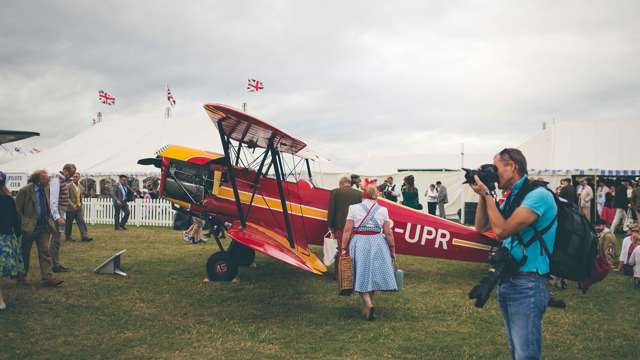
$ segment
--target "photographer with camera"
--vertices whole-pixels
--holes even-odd
[[[470,172],[474,178],[467,179],[472,189],[480,196],[476,212],[475,223],[476,229],[481,232],[491,229],[502,242],[502,246],[491,259],[495,275],[489,275],[470,293],[470,297],[478,297],[478,292],[486,295],[485,302],[491,290],[486,291],[487,287],[499,281],[497,296],[507,333],[512,359],[539,359],[541,355],[541,322],[550,297],[547,281],[547,275],[550,270],[550,264],[546,249],[552,251],[555,239],[557,226],[557,207],[552,193],[543,186],[533,187],[527,177],[527,161],[519,149],[506,148],[495,156],[493,165],[483,165],[480,170]],[[495,189],[493,181],[498,183],[500,189],[509,190],[510,194],[502,205],[497,204],[494,197]]]

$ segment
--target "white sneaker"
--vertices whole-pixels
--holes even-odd
[[[1,303],[3,304],[0,304],[0,310],[5,310],[7,307],[5,303]]]

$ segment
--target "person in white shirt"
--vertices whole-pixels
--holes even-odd
[[[389,217],[387,208],[377,203],[378,192],[376,187],[365,180],[365,188],[362,202],[349,206],[348,213],[341,242],[341,256],[349,255],[352,259],[353,273],[353,291],[358,292],[361,296],[363,303],[362,313],[367,320],[374,320],[375,316],[373,300],[375,291],[397,291],[398,289],[394,273],[395,247],[395,240],[391,229],[392,223]]]
[[[393,177],[389,176],[384,182],[378,189],[383,195],[385,199],[395,202],[397,202],[401,194],[400,188],[393,182]]]
[[[56,273],[63,272],[69,272],[71,269],[60,264],[61,235],[64,231],[65,225],[65,217],[66,211],[70,203],[69,192],[68,187],[71,181],[71,177],[76,173],[76,165],[68,163],[64,165],[62,171],[54,175],[49,182],[50,193],[49,198],[49,203],[50,211],[56,225],[56,230],[52,233],[50,243],[50,251],[52,262],[52,271]]]
[[[434,184],[430,184],[429,187],[425,193],[425,195],[427,199],[428,213],[432,215],[436,215],[436,210],[438,202],[438,192]]]
[[[607,186],[602,181],[598,181],[598,186],[596,192],[596,206],[598,217],[602,217],[602,210],[604,207],[606,199],[606,195],[609,190]]]
[[[626,264],[629,253],[629,249],[631,245],[632,241],[632,236],[628,236],[623,239],[623,240],[619,258],[618,269],[620,271],[621,271],[624,264]]]
[[[640,286],[640,226],[636,225],[631,228],[631,241],[634,243],[630,246],[634,248],[632,252],[628,257],[628,265],[633,266],[633,274],[634,282],[636,286]]]
[[[351,187],[352,187],[357,190],[362,190],[362,184],[361,186],[362,180],[360,176],[356,174],[353,174],[350,176],[351,180]]]

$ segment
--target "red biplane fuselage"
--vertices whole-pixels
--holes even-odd
[[[314,157],[300,151],[307,145],[263,122],[237,110],[218,104],[209,104],[204,107],[218,128],[225,151],[224,155],[173,145],[160,149],[155,164],[161,168],[161,195],[192,215],[204,217],[211,216],[231,223],[228,233],[234,242],[302,269],[319,274],[326,271],[326,267],[308,248],[309,244],[321,244],[327,231],[327,212],[330,190],[315,187],[308,179],[287,181],[280,153],[288,153],[300,156],[307,162]],[[486,261],[489,252],[496,244],[492,237],[477,232],[472,228],[418,211],[381,198],[378,203],[388,209],[398,254],[480,262]],[[237,165],[243,143],[247,148],[264,148],[264,156],[258,168]],[[208,267],[210,277],[234,264],[234,259],[225,258],[223,262],[210,260]],[[238,142],[237,153],[231,146],[231,139]],[[235,259],[237,263],[248,263],[242,259]],[[273,168],[275,175],[268,172]],[[236,162],[231,159],[235,153]]]

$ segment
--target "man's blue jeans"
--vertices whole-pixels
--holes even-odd
[[[504,321],[512,358],[516,360],[541,358],[541,324],[550,296],[546,277],[533,275],[522,275],[506,278],[498,287],[498,300]]]

